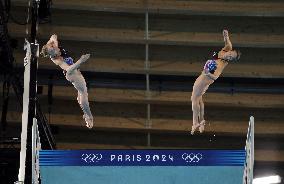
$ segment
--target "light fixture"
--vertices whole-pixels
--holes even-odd
[[[274,175],[272,176],[262,177],[253,179],[253,184],[277,184],[281,183],[281,177],[278,175]]]

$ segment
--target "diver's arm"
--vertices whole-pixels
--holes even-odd
[[[222,50],[227,51],[233,50],[232,49],[232,44],[230,40],[228,31],[227,30],[223,30],[223,34],[225,45]]]
[[[58,47],[58,43],[57,36],[56,34],[53,34],[50,38],[48,42],[46,43],[49,44],[49,43],[55,45],[53,46]]]
[[[215,80],[219,77],[215,75],[210,73],[211,72],[204,72],[204,76],[205,75],[207,76],[211,79]]]

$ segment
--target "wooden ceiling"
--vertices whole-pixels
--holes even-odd
[[[149,148],[159,148],[222,149],[243,149],[250,115],[255,116],[256,152],[256,161],[259,166],[267,164],[284,163],[284,61],[284,3],[279,0],[267,1],[241,0],[217,1],[201,0],[197,1],[151,0],[146,1],[134,0],[80,0],[54,0],[52,8],[52,22],[47,24],[39,24],[38,40],[41,45],[46,42],[51,34],[56,33],[61,44],[76,58],[85,53],[91,53],[91,58],[80,68],[88,83],[91,109],[95,117],[95,126],[91,131],[84,126],[81,109],[76,101],[76,90],[65,80],[61,71],[50,61],[45,58],[40,58],[38,75],[40,88],[39,101],[52,127],[58,149]],[[192,123],[192,117],[190,97],[193,83],[201,71],[204,63],[213,51],[220,49],[224,45],[221,32],[225,28],[230,31],[233,45],[242,51],[241,62],[229,64],[222,75],[211,87],[204,97],[205,105],[205,118],[209,121],[204,134],[191,136],[189,130]],[[20,135],[21,108],[12,92],[9,106],[7,134]],[[9,21],[9,35],[19,40],[19,48],[13,51],[17,66],[21,69],[25,54],[22,48],[26,27]],[[17,0],[12,3],[12,15],[23,22],[26,17],[26,0]],[[150,70],[144,70],[145,44],[149,44]],[[145,76],[150,73],[151,98],[146,98],[145,85]],[[151,104],[151,128],[145,127],[147,103]],[[149,12],[149,40],[145,40],[145,13],[146,8]],[[53,103],[48,105],[48,84],[53,84]],[[151,146],[146,144],[150,137]]]

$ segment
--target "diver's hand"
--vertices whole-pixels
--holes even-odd
[[[228,37],[229,37],[229,35],[228,30],[223,30],[223,35],[224,39]]]
[[[80,60],[83,62],[84,62],[90,58],[90,54],[85,54],[81,56]]]
[[[57,35],[55,34],[54,33],[51,37],[52,39],[57,40]]]

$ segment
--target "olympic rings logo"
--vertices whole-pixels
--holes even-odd
[[[82,154],[81,159],[85,161],[86,163],[90,163],[99,162],[102,158],[103,157],[102,154]]]
[[[186,161],[188,163],[198,163],[203,157],[204,156],[200,153],[185,153],[182,155],[182,159]]]

